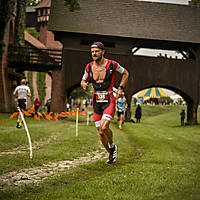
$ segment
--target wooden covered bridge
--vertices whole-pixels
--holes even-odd
[[[157,3],[128,0],[106,0],[98,1],[80,0],[81,11],[70,12],[64,5],[63,1],[57,0],[52,1],[50,19],[48,28],[54,32],[57,40],[61,41],[64,47],[63,54],[63,63],[61,71],[53,73],[52,111],[60,112],[64,109],[65,101],[67,96],[71,90],[79,85],[86,64],[91,60],[90,53],[90,44],[94,41],[101,41],[105,44],[107,53],[106,57],[116,60],[128,69],[130,76],[126,90],[129,105],[128,112],[128,120],[131,116],[130,109],[130,105],[132,95],[145,88],[152,87],[165,87],[178,93],[187,101],[187,122],[190,124],[197,123],[197,111],[200,99],[200,16],[200,8],[183,5]],[[185,59],[153,58],[154,57],[134,56],[132,50],[133,48],[137,50],[141,48],[172,50],[181,52]],[[117,86],[120,80],[117,78],[115,84]]]

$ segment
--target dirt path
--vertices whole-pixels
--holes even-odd
[[[73,160],[72,161],[68,160],[65,160],[57,162],[51,162],[42,166],[33,168],[25,169],[21,169],[20,171],[16,171],[7,173],[0,176],[0,188],[1,190],[5,189],[9,186],[19,186],[23,184],[39,183],[46,179],[56,175],[60,172],[64,171],[72,167],[75,167],[81,164],[82,164],[98,160],[107,157],[107,154],[104,149],[101,149],[90,154],[88,153],[85,157],[81,157]]]

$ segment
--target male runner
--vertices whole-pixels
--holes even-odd
[[[30,97],[31,96],[30,89],[26,84],[26,80],[24,79],[21,80],[21,85],[16,87],[13,93],[14,96],[17,95],[18,106],[21,107],[19,108],[24,110],[26,109],[27,97],[28,96]],[[17,127],[16,125],[17,128],[22,128],[22,119],[20,115],[20,112],[18,115]]]
[[[111,129],[109,128],[110,120],[113,118],[115,110],[115,99],[113,93],[113,84],[115,76],[116,71],[122,75],[121,83],[118,88],[118,93],[121,94],[126,83],[128,79],[128,71],[117,63],[116,61],[109,60],[104,57],[105,49],[103,43],[99,42],[96,42],[91,45],[91,55],[94,60],[86,65],[84,74],[81,81],[81,85],[84,90],[87,90],[89,87],[89,81],[92,83],[94,91],[92,100],[93,104],[93,113],[95,124],[97,128],[102,143],[109,154],[109,158],[107,162],[109,164],[115,162],[117,155],[117,147],[113,141],[113,135]]]

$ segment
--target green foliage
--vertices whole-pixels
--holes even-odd
[[[0,0],[0,52],[2,52],[3,46],[4,46],[3,41],[5,30],[5,29],[7,25],[14,8],[14,6],[15,0]]]
[[[15,29],[16,35],[16,41],[17,45],[23,45],[24,43],[24,31],[25,27],[26,11],[27,1],[25,0],[17,0],[17,13],[15,13],[16,15],[16,26],[15,24],[16,31]],[[2,49],[3,42],[2,42],[4,35],[6,26],[7,26],[9,19],[10,19],[14,9],[15,0],[1,0],[0,3],[0,11],[1,9],[0,16],[0,40],[1,46],[0,48]]]
[[[88,90],[86,91],[83,90],[81,86],[72,91],[70,95],[70,98],[76,99],[81,98],[87,98],[85,97],[90,98],[91,98],[92,94],[92,87],[90,83],[90,86]]]
[[[71,12],[72,10],[72,12],[76,10],[80,10],[80,4],[78,0],[64,0],[65,2],[65,6],[67,6],[68,7]]]
[[[28,71],[28,85],[31,91],[31,102],[33,103],[34,100],[33,99],[34,90],[33,89],[33,72],[32,71]]]
[[[190,2],[189,0],[189,5],[193,5],[198,6],[200,7],[200,0],[191,0]]]
[[[16,22],[16,26],[15,24],[16,30],[15,29],[16,36],[16,40],[15,40],[17,45],[24,45],[24,35],[26,15],[26,7],[32,5],[36,5],[42,1],[40,0],[17,0],[17,5]],[[0,0],[0,51],[1,53],[4,45],[3,42],[4,32],[5,34],[5,29],[12,14],[14,9],[15,0]],[[69,10],[72,11],[78,10],[80,9],[80,5],[78,1],[79,0],[63,0],[65,1],[65,5],[68,6]]]
[[[23,46],[24,44],[24,33],[26,22],[26,12],[27,0],[17,0],[17,8],[16,25],[16,45],[18,45]]]
[[[39,31],[38,33],[35,27],[29,27],[25,29],[26,31],[34,37],[39,40],[40,36],[40,35]]]
[[[28,6],[34,6],[38,5],[41,1],[42,0],[28,0]]]
[[[38,91],[39,99],[42,103],[42,104],[46,103],[43,101],[45,101],[46,91],[46,73],[44,72],[38,72],[37,75],[37,87]]]

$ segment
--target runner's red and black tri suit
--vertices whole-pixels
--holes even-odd
[[[82,79],[86,81],[87,82],[91,82],[93,86],[94,90],[93,97],[92,95],[93,110],[93,114],[96,127],[100,127],[100,120],[103,119],[111,120],[113,118],[115,110],[115,98],[113,94],[113,85],[115,77],[115,72],[117,71],[123,74],[124,68],[119,65],[116,61],[114,61],[107,59],[107,65],[105,66],[106,74],[103,83],[97,83],[93,78],[93,67],[94,61],[90,63],[85,67],[85,71],[84,75]]]

